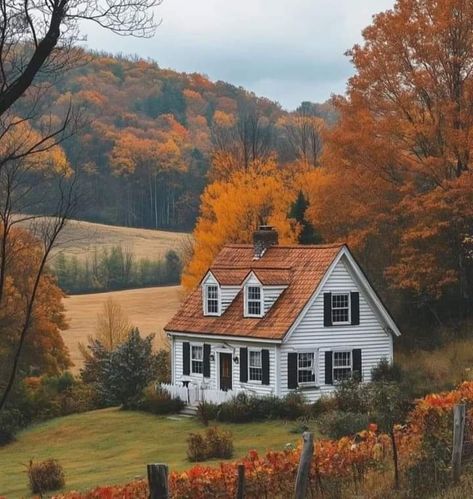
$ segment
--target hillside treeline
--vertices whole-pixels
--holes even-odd
[[[86,200],[77,216],[90,221],[119,225],[150,228],[193,229],[199,208],[199,198],[208,181],[207,177],[214,145],[222,145],[222,138],[232,129],[247,146],[246,161],[252,156],[258,156],[277,146],[279,154],[285,161],[295,157],[298,147],[286,133],[283,121],[289,115],[276,103],[224,82],[213,83],[203,75],[179,73],[161,68],[156,63],[139,59],[88,53],[82,56],[87,63],[67,72],[58,79],[43,100],[44,116],[59,123],[71,102],[81,112],[85,122],[74,135],[62,144],[71,167],[80,174],[81,189],[85,194]],[[334,122],[336,114],[331,105],[305,103],[299,111]],[[262,139],[258,151],[253,145]]]
[[[174,250],[169,250],[161,260],[153,260],[145,258],[137,259],[132,252],[119,246],[115,246],[110,249],[95,250],[90,258],[80,259],[60,253],[55,258],[51,268],[61,289],[70,294],[110,291],[133,288],[140,288],[149,286],[178,284],[180,282],[182,266],[179,255]]]

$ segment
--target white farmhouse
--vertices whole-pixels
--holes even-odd
[[[370,381],[372,369],[384,358],[391,362],[393,355],[393,336],[400,335],[399,329],[346,246],[341,244],[303,246],[299,245],[279,246],[277,232],[268,226],[262,226],[254,235],[254,245],[228,245],[223,248],[198,286],[191,293],[165,328],[171,340],[172,388],[188,387],[192,402],[204,399],[219,402],[240,391],[257,394],[283,396],[294,390],[302,391],[311,402],[332,391],[337,382],[357,374],[364,381]]]

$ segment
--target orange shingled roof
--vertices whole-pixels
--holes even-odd
[[[218,254],[210,269],[221,285],[240,285],[248,274],[252,271],[264,285],[283,285],[287,287],[263,318],[247,318],[243,316],[243,291],[239,292],[233,301],[221,316],[204,316],[203,311],[202,294],[199,286],[193,290],[181,306],[178,312],[165,327],[165,331],[197,334],[216,335],[282,340],[314,292],[333,261],[344,244],[301,246],[274,246],[269,248],[260,259],[254,260],[253,245],[227,245]]]

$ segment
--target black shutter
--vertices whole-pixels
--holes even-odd
[[[288,388],[290,389],[294,389],[298,387],[297,370],[297,353],[288,353]]]
[[[263,348],[262,353],[262,384],[265,385],[269,385],[270,383],[270,363],[269,350]]]
[[[350,293],[351,305],[351,324],[354,325],[359,325],[360,323],[359,297],[359,293],[357,292],[352,292]]]
[[[210,378],[210,359],[211,345],[209,344],[204,344],[203,349],[203,376],[207,378]]]
[[[362,350],[360,349],[355,349],[352,351],[353,359],[353,375],[357,380],[362,381]]]
[[[248,349],[246,348],[240,348],[239,363],[240,361],[240,382],[247,382],[248,380]]]
[[[332,294],[330,293],[324,293],[324,326],[327,327],[332,326]]]
[[[333,383],[333,374],[332,367],[333,357],[333,353],[332,351],[329,351],[325,352],[325,384],[330,385],[334,384]]]
[[[190,343],[188,342],[183,342],[183,375],[189,375],[190,373]]]

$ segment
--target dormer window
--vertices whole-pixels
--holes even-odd
[[[261,317],[263,314],[263,295],[261,286],[249,285],[245,287],[245,317]]]
[[[206,284],[204,290],[205,290],[204,303],[205,311],[205,315],[220,315],[220,310],[219,289],[218,285],[210,284]]]

